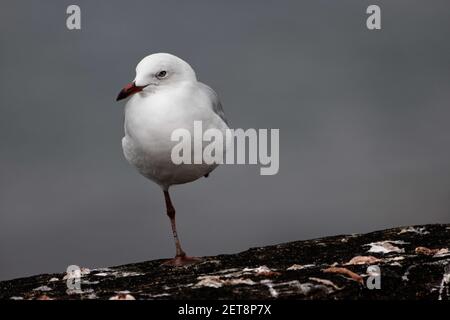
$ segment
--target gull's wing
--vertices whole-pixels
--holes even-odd
[[[221,103],[218,96],[214,90],[205,84],[198,82],[200,86],[200,90],[201,90],[207,94],[210,98],[212,102],[212,109],[228,126],[229,124],[225,116],[225,114]]]

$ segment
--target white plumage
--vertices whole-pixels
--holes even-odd
[[[190,131],[193,135],[194,121],[202,121],[203,131],[212,128],[225,132],[228,127],[221,105],[216,93],[208,86],[198,81],[194,71],[189,64],[177,57],[164,53],[148,55],[137,66],[135,80],[121,91],[118,98],[120,100],[132,95],[125,107],[125,135],[122,141],[122,146],[126,159],[137,168],[140,173],[158,184],[165,192],[167,209],[170,218],[171,202],[167,191],[171,185],[191,182],[208,174],[218,165],[214,164],[174,164],[171,159],[172,147],[178,143],[171,140],[171,135],[174,130],[182,128]],[[175,227],[175,213],[174,211],[172,225],[177,248],[177,256],[172,262],[177,265],[187,261],[184,253],[179,245]]]

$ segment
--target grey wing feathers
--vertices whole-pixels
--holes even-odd
[[[217,103],[214,104],[213,107],[214,112],[228,125],[229,125],[228,121],[225,116],[223,108],[221,103],[220,100],[217,100]]]
[[[228,125],[229,125],[228,120],[226,119],[224,111],[221,103],[218,96],[214,90],[208,86],[204,84],[199,82],[203,90],[210,96],[212,103],[212,108],[215,113]]]

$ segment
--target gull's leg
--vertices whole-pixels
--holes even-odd
[[[176,248],[176,257],[182,257],[186,256],[185,252],[182,250],[180,241],[177,232],[176,228],[175,209],[172,204],[170,196],[168,191],[164,191],[164,193],[166,208],[167,214],[170,219],[171,225],[172,230]]]
[[[175,209],[173,205],[168,191],[164,189],[164,194],[167,214],[170,220],[175,244],[176,248],[176,255],[174,259],[171,259],[163,263],[166,265],[180,266],[183,265],[193,263],[200,261],[199,258],[190,257],[186,256],[186,253],[182,250],[181,243],[178,236],[176,228]]]

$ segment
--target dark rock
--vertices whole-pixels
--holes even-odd
[[[251,249],[237,254],[207,257],[200,263],[184,267],[161,266],[163,259],[102,269],[81,270],[82,276],[63,280],[65,274],[47,274],[0,282],[0,299],[111,299],[240,299],[435,299],[450,300],[450,294],[450,224],[442,225],[437,224],[385,230],[364,234],[336,236]],[[380,278],[381,289],[368,289],[367,281],[376,282]],[[369,263],[378,267],[379,275],[375,266],[368,270],[369,264],[347,264],[352,258],[354,263]],[[75,287],[78,281],[80,290]]]

